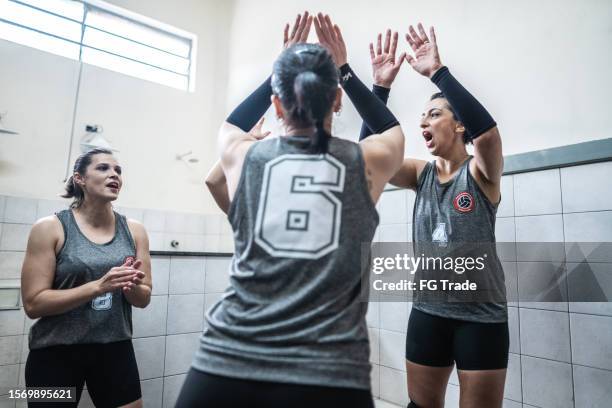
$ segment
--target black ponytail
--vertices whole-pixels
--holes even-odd
[[[331,112],[336,95],[338,84],[338,72],[330,55],[323,47],[312,44],[298,44],[284,51],[275,63],[272,83],[273,91],[280,99],[287,114],[286,121],[296,127],[315,127],[315,132],[311,136],[311,145],[316,152],[323,153],[327,152],[330,135],[324,129],[324,120]]]
[[[60,196],[64,198],[73,198],[73,202],[71,204],[70,208],[78,208],[83,203],[85,196],[83,189],[74,181],[74,172],[84,176],[87,168],[92,161],[92,156],[99,154],[112,154],[111,150],[100,148],[96,148],[80,155],[76,160],[73,169],[73,175],[68,178],[65,185],[65,193]]]

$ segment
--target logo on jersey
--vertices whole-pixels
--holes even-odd
[[[456,210],[461,213],[466,213],[470,212],[474,209],[475,203],[473,196],[467,192],[461,192],[455,197],[453,201],[453,205]]]
[[[92,300],[91,305],[92,309],[99,311],[106,310],[110,310],[112,306],[112,295],[111,291],[97,297]]]
[[[135,259],[135,257],[133,256],[127,256],[124,260],[123,264],[127,263],[130,266],[134,263]]]

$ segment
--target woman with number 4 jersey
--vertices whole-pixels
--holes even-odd
[[[426,104],[420,123],[423,139],[429,151],[436,159],[431,162],[405,158],[399,172],[390,180],[393,185],[417,191],[413,219],[413,240],[416,253],[421,254],[420,247],[451,246],[456,250],[471,251],[470,243],[486,243],[495,255],[488,258],[483,276],[492,295],[487,301],[469,302],[427,302],[426,293],[417,293],[408,324],[406,347],[406,364],[410,407],[442,408],[449,377],[456,363],[458,371],[461,407],[501,407],[508,359],[509,340],[503,269],[495,251],[495,215],[500,199],[500,186],[503,164],[501,139],[495,121],[480,103],[460,84],[440,61],[434,29],[427,35],[421,23],[417,30],[411,25],[406,38],[415,55],[402,55],[399,60],[395,57],[398,34],[387,31],[384,46],[379,33],[376,50],[369,44],[374,75],[374,93],[385,103],[403,58],[420,74],[429,78],[439,89]],[[366,122],[362,127],[361,139],[367,138],[371,131]],[[466,143],[474,143],[474,157],[467,154]]]
[[[219,132],[221,162],[227,181],[230,206],[228,216],[234,232],[235,252],[230,269],[231,285],[222,299],[206,313],[207,327],[177,402],[177,407],[230,407],[245,406],[280,407],[373,407],[370,385],[369,345],[365,317],[368,303],[362,301],[361,279],[368,265],[360,265],[361,243],[371,243],[378,221],[375,205],[387,182],[401,165],[404,139],[400,126],[390,111],[359,81],[346,62],[346,50],[339,28],[320,13],[314,20],[307,13],[298,17],[290,35],[285,28],[285,49],[275,62],[272,76],[231,113]],[[332,113],[339,110],[342,93],[339,82],[375,134],[360,145],[331,136]],[[285,134],[277,138],[259,140],[247,133],[268,108],[271,99],[278,117],[283,122]],[[321,45],[304,44],[313,21]]]

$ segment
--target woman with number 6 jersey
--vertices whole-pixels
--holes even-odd
[[[387,30],[384,46],[379,33],[376,50],[370,43],[370,50],[374,75],[374,93],[385,103],[403,58],[420,74],[429,78],[439,89],[426,104],[420,123],[423,139],[429,151],[436,159],[431,162],[407,158],[391,181],[393,185],[417,191],[413,218],[413,241],[416,255],[431,249],[453,247],[453,257],[464,256],[475,247],[492,249],[493,255],[486,260],[486,272],[476,278],[486,285],[490,297],[472,302],[454,302],[428,301],[427,293],[416,293],[408,325],[406,344],[406,364],[410,407],[443,408],[448,379],[456,363],[458,372],[461,407],[501,407],[508,359],[509,340],[503,268],[495,252],[495,218],[500,199],[500,186],[503,164],[501,139],[495,121],[482,105],[466,90],[440,61],[435,33],[432,26],[429,37],[420,23],[417,30],[411,25],[406,38],[415,55],[403,54],[399,60],[395,57],[398,35]],[[369,136],[368,124],[364,123],[360,140]],[[466,143],[474,143],[474,156],[468,155]]]
[[[285,27],[285,48],[274,64],[272,76],[231,113],[219,132],[221,162],[227,181],[230,204],[228,217],[234,232],[235,252],[230,269],[231,285],[222,299],[206,313],[207,327],[177,402],[177,407],[228,407],[245,406],[280,407],[373,407],[370,385],[369,345],[365,319],[367,302],[362,301],[361,279],[368,265],[360,265],[361,244],[371,242],[378,220],[375,205],[386,183],[399,168],[404,150],[404,135],[395,117],[357,78],[346,62],[346,50],[339,28],[321,13],[314,19],[305,13],[298,17],[291,33]],[[342,93],[339,82],[375,134],[359,145],[330,135],[333,112],[339,111]],[[248,132],[268,108],[271,101],[284,126],[284,136],[256,141]],[[304,44],[313,21],[321,45]]]
[[[36,402],[29,405],[36,407],[77,407],[85,382],[91,398],[96,407],[142,407],[139,374],[131,339],[132,335],[131,306],[145,308],[150,300],[152,284],[148,237],[143,225],[113,211],[112,202],[117,199],[122,186],[121,168],[109,150],[95,149],[80,155],[75,162],[73,175],[67,180],[65,198],[74,198],[70,208],[41,219],[32,227],[23,264],[21,286],[25,312],[32,319],[38,318],[31,328],[29,335],[29,352],[25,369],[26,387],[76,387],[76,402]]]

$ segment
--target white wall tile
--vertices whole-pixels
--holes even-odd
[[[450,407],[459,407],[460,399],[460,387],[456,385],[451,384],[447,384],[447,387],[445,397],[445,406]]]
[[[504,276],[506,289],[506,294],[508,302],[508,306],[518,307],[518,281],[517,262],[502,262],[502,267],[504,272]]]
[[[522,356],[522,374],[523,402],[529,404],[541,407],[570,408],[574,408],[573,399],[572,374],[570,364],[525,356]]]
[[[558,361],[571,362],[569,323],[569,318],[568,313],[543,310],[526,309],[521,308],[520,315],[521,351],[525,355],[550,359]]]
[[[115,211],[122,215],[123,215],[129,220],[134,220],[139,222],[142,223],[144,222],[144,210],[142,209],[126,207],[121,206],[116,208],[115,207]]]
[[[163,376],[164,366],[165,344],[165,336],[160,336],[158,337],[150,337],[133,339],[133,345],[138,367],[140,379],[144,380]]]
[[[608,407],[612,401],[612,371],[598,369],[574,365],[573,368],[574,377],[575,407]]]
[[[514,175],[514,191],[515,213],[517,216],[561,213],[561,199],[560,174],[558,169],[547,170],[520,174]]]
[[[24,334],[22,337],[21,346],[20,363],[23,363],[22,364],[27,362],[27,358],[29,354],[29,338],[28,334]]]
[[[612,263],[601,263],[591,262],[573,263],[567,262],[568,273],[567,277],[570,306],[570,311],[585,313],[598,314],[612,316]]]
[[[143,337],[160,336],[166,334],[167,298],[167,296],[151,296],[151,302],[145,309],[137,308],[132,308],[133,330],[133,337]]]
[[[220,236],[218,235],[203,235],[204,238],[203,251],[208,252],[212,252],[216,253],[220,252],[221,245],[220,244]]]
[[[504,399],[502,403],[502,408],[522,408],[523,406],[527,407],[519,402],[513,401],[508,399]]]
[[[22,335],[16,335],[14,336],[0,336],[0,365],[15,364],[19,363],[22,345]]]
[[[35,199],[15,197],[7,197],[6,200],[4,219],[4,223],[28,224],[32,224],[36,221],[37,209],[37,200]]]
[[[409,313],[409,302],[394,302],[384,301],[380,303],[380,328],[391,331],[406,333]]]
[[[378,398],[380,395],[380,366],[376,364],[372,364],[371,377],[371,388],[372,394],[374,398]]]
[[[3,223],[4,221],[4,217],[6,201],[7,196],[0,195],[0,223]]]
[[[565,277],[566,270],[564,264],[559,262],[517,262],[518,285],[519,303],[521,307],[535,308],[540,309],[564,311],[568,311],[567,296],[567,287]]]
[[[568,243],[567,253],[567,257],[569,261],[581,262],[585,260],[596,262],[612,262],[612,211],[606,211],[604,212],[594,212],[567,214],[564,215],[564,222],[566,242]]]
[[[205,285],[205,293],[223,292],[230,286],[229,273],[229,269],[231,261],[231,257],[207,257],[205,265],[206,274]]]
[[[0,279],[19,279],[21,276],[21,270],[25,254],[25,252],[17,251],[2,251],[0,254]]]
[[[406,376],[406,372],[382,366],[380,366],[380,398],[387,401],[397,404],[403,407],[408,404],[408,398]]]
[[[70,202],[69,200],[50,200],[40,199],[37,203],[36,219],[39,219],[48,216],[52,215],[62,210],[69,208]]]
[[[409,235],[408,224],[388,224],[386,225],[381,225],[379,228],[379,242],[409,242]]]
[[[19,370],[20,368],[18,363],[13,365],[4,365],[0,366],[0,389],[13,388],[17,387],[18,382]]]
[[[369,361],[373,364],[379,364],[380,358],[379,360],[379,355],[380,345],[379,347],[380,330],[378,329],[369,328],[368,333],[370,348],[370,357]]]
[[[380,327],[380,302],[369,302],[366,317],[367,326],[369,327],[376,328]]]
[[[154,295],[159,295],[168,294],[169,284],[170,257],[164,256],[153,256],[151,260],[152,276],[152,282],[153,286],[152,293]]]
[[[164,211],[156,210],[144,210],[143,217],[143,223],[148,233],[155,232],[163,232],[165,229],[165,222],[166,216]]]
[[[504,388],[504,398],[508,398],[517,401],[522,401],[521,376],[521,356],[517,354],[510,353],[508,356],[508,369],[506,372],[506,385]]]
[[[153,379],[141,381],[141,386],[143,407],[150,408],[161,408],[163,399],[163,378],[156,378],[158,379]]]
[[[165,250],[165,242],[164,240],[165,236],[163,232],[153,232],[147,231],[149,240],[149,247],[150,251],[160,251]]]
[[[175,408],[176,401],[178,397],[183,384],[185,380],[186,376],[184,373],[183,375],[179,375],[164,377],[163,394],[163,408]]]
[[[612,317],[570,313],[572,360],[573,363],[603,369],[612,370],[612,328]]]
[[[224,253],[233,254],[234,252],[234,239],[233,235],[220,235],[219,238],[219,251],[220,253]]]
[[[516,236],[515,217],[509,217],[507,218],[496,218],[495,231],[496,248],[498,256],[501,261],[516,261]]]
[[[380,207],[379,213],[380,215],[380,225],[389,224],[405,224],[411,221],[412,214],[408,215],[407,200],[407,195],[406,190],[395,190],[382,193],[379,203]]]
[[[501,200],[497,210],[497,217],[514,217],[514,180],[512,175],[507,175],[503,177],[502,175],[500,188],[501,192]]]
[[[563,201],[563,209],[565,213],[583,211],[591,211],[612,210],[612,188],[610,188],[610,180],[612,180],[612,162],[604,162],[570,167],[561,169],[561,182]]]
[[[2,228],[2,232],[0,240],[0,250],[5,251],[25,251],[26,249],[28,237],[31,229],[31,225],[25,224],[3,224]]]
[[[211,235],[221,235],[222,227],[225,234],[231,234],[231,227],[229,226],[229,222],[223,219],[222,216],[216,215],[205,215],[204,218],[204,226],[202,234]]]
[[[199,339],[202,333],[193,333],[187,334],[170,335],[166,337],[166,345],[165,368],[164,375],[166,376],[185,373],[189,370],[197,348],[199,344]]]
[[[22,308],[18,310],[0,310],[0,336],[18,335],[23,334],[24,326],[24,313]]]
[[[170,280],[169,293],[174,294],[204,293],[205,283],[205,261],[203,257],[172,257],[170,263]]]
[[[509,349],[509,353],[515,353],[520,354],[521,351],[520,346],[519,316],[518,307],[508,307],[508,315],[509,337],[510,342]]]
[[[192,294],[190,295],[170,295],[168,298],[168,307],[167,334],[173,334],[197,332],[201,332],[203,328],[204,310],[204,294]]]
[[[406,334],[380,329],[380,348],[379,352],[380,360],[380,364],[383,366],[405,371],[405,344]]]
[[[563,219],[561,215],[541,215],[543,216],[523,217],[517,217],[515,220],[516,225],[517,259],[520,261],[561,261],[565,259],[565,249],[563,244],[564,240]]]
[[[412,190],[408,189],[406,189],[405,191],[407,203],[406,209],[407,219],[408,224],[413,222],[413,214],[416,196],[416,192]]]

